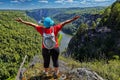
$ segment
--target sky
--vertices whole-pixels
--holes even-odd
[[[62,8],[77,7],[88,7],[103,6],[108,6],[112,4],[112,3],[116,1],[117,0],[0,0],[0,9],[22,9],[20,10],[32,9],[47,8]]]

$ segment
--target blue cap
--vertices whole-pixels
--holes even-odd
[[[44,20],[43,24],[45,28],[48,28],[54,25],[54,21],[49,17],[46,17]]]

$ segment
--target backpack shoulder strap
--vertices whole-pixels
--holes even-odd
[[[44,31],[44,27],[42,30],[43,34],[41,35],[44,36],[45,32]]]
[[[52,25],[52,31],[54,34],[54,27]]]

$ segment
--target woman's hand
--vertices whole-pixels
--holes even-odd
[[[77,16],[73,17],[73,18],[60,23],[62,26],[63,26],[79,18],[80,18],[80,16]]]
[[[38,26],[38,25],[31,22],[25,21],[20,18],[16,18],[18,19],[14,19],[17,21],[30,26],[34,27]]]
[[[16,18],[18,19],[14,19],[19,22],[23,22],[24,21],[20,18]]]
[[[75,20],[77,19],[80,18],[80,16],[76,16],[72,19]]]

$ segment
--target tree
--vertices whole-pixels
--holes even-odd
[[[97,26],[95,22],[96,21],[92,21],[92,26],[91,24],[93,30],[94,29],[97,27]]]

